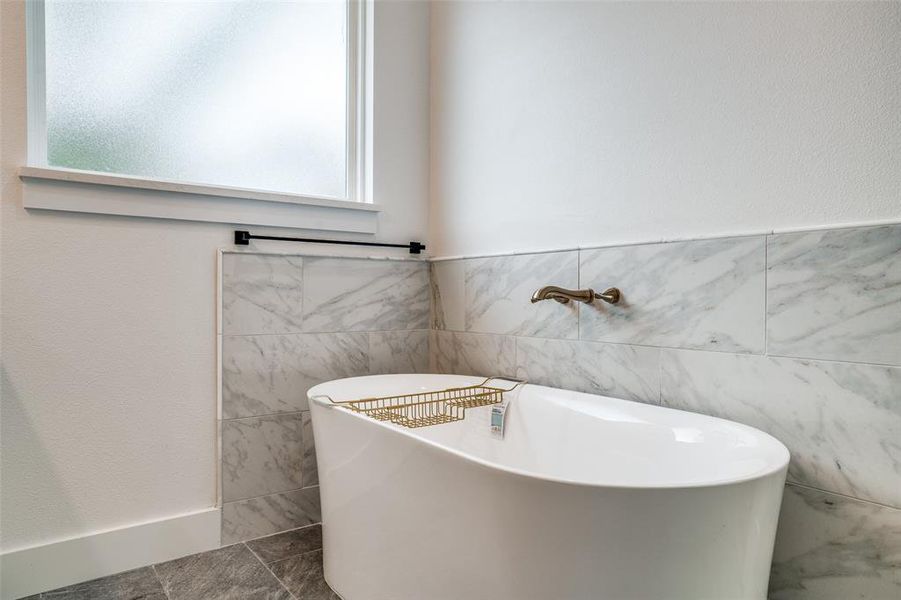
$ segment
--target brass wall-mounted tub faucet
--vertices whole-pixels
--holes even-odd
[[[595,299],[599,299],[611,304],[616,304],[620,301],[621,293],[619,289],[615,287],[608,288],[603,293],[597,293],[593,289],[577,290],[571,290],[554,286],[545,286],[534,292],[531,298],[531,302],[534,303],[544,300],[552,299],[564,304],[572,300],[578,301],[588,304],[592,303]]]

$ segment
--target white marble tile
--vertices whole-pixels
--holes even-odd
[[[234,502],[226,502],[222,507],[221,545],[226,545],[256,538],[320,522],[321,516],[319,490],[318,486]]]
[[[798,486],[787,485],[783,500],[770,580],[769,600],[885,600],[901,598],[901,510],[894,509]]]
[[[224,336],[222,342],[222,404],[223,418],[228,419],[304,410],[308,408],[306,392],[311,387],[326,380],[369,374],[369,341],[366,333],[333,333],[329,334],[307,334],[240,336]]]
[[[847,495],[901,507],[901,368],[705,352],[663,350],[661,357],[661,400],[664,405],[724,417],[756,427],[778,438],[790,449],[792,457],[788,477],[791,481]]]
[[[323,258],[306,257],[304,264],[304,307],[303,330],[309,332],[376,331],[412,329],[428,329],[430,308],[429,266],[427,262]]]
[[[511,376],[515,370],[514,358],[515,352],[514,338],[506,336],[439,331],[433,331],[431,339],[431,370],[437,373],[488,376]]]
[[[318,466],[315,448],[315,441],[311,415],[309,411],[304,411],[302,415],[303,445],[302,476],[303,487],[318,485]]]
[[[222,334],[235,334],[291,333],[301,331],[302,319],[302,274],[303,258],[295,256],[226,253],[222,258]]]
[[[465,316],[466,312],[465,289],[465,260],[454,260],[431,263],[432,317],[432,328],[441,330],[464,331],[466,325]]]
[[[302,487],[302,469],[303,449],[301,413],[289,413],[279,415],[222,421],[222,485],[223,501],[227,502],[296,489]]]
[[[572,302],[565,305],[552,300],[532,304],[530,299],[534,291],[546,285],[553,285],[573,289],[578,287],[578,252],[554,252],[538,254],[468,259],[464,261],[465,277],[465,329],[470,332],[502,334],[571,339],[578,338],[578,303]]]
[[[412,331],[374,332],[369,334],[370,360],[370,374],[409,373],[425,373],[429,371],[429,330],[415,330]]]
[[[600,291],[612,286],[619,288],[623,295],[620,304],[611,305],[598,301],[580,309],[580,339],[670,347],[754,353],[764,352],[765,319],[765,237],[747,237],[605,248],[581,251],[580,285]]]
[[[525,338],[516,338],[516,376],[527,380],[531,383],[657,404],[659,400],[659,349],[618,344]]]
[[[768,351],[772,354],[800,357],[901,365],[901,225],[774,235],[768,239],[767,296],[767,313]]]

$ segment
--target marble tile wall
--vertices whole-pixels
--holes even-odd
[[[222,544],[229,544],[319,522],[320,512],[314,441],[306,396],[307,389],[321,382],[341,377],[398,372],[425,372],[429,365],[430,268],[427,262],[242,253],[224,253],[222,259],[221,294],[221,490],[223,503]]]
[[[535,383],[630,399],[716,415],[758,427],[785,442],[792,454],[775,553],[770,595],[773,600],[828,600],[901,598],[901,225],[867,227],[432,262],[431,267],[432,306],[431,369],[438,372],[521,376]],[[621,305],[566,306],[550,301],[534,305],[528,302],[533,290],[547,284],[601,290],[614,285],[624,292]]]
[[[901,595],[901,280],[901,225],[897,225],[431,262],[228,253],[222,257],[222,543],[228,544],[320,521],[314,441],[305,393],[308,388],[327,379],[372,373],[421,372],[517,375],[538,383],[713,414],[752,425],[778,436],[792,453],[771,581],[771,599],[837,599],[850,597],[878,599]],[[602,289],[615,284],[624,292],[621,305],[564,306],[553,302],[529,303],[531,292],[544,284]]]

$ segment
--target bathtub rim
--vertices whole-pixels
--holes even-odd
[[[451,454],[482,467],[525,478],[570,486],[622,490],[669,490],[710,488],[744,484],[777,475],[781,472],[783,479],[787,472],[791,455],[787,447],[775,437],[757,428],[716,416],[630,400],[582,392],[577,392],[605,399],[685,413],[712,420],[724,422],[745,429],[770,440],[781,450],[782,460],[752,475],[718,480],[689,483],[655,484],[633,484],[601,483],[546,475],[493,462],[415,434],[415,430],[371,418],[332,403],[327,395],[313,392],[322,387],[344,381],[375,378],[421,376],[460,377],[477,382],[485,378],[477,376],[430,373],[395,374],[368,375],[340,378],[318,384],[308,390],[307,397],[311,406],[311,418],[313,403],[326,410],[339,410],[343,414],[391,432],[411,438],[417,442]],[[525,382],[524,386],[554,390],[575,391]]]

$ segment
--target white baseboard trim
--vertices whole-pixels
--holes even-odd
[[[135,568],[217,548],[220,544],[221,508],[211,508],[196,512],[96,533],[80,537],[0,554],[0,599],[11,600]]]

